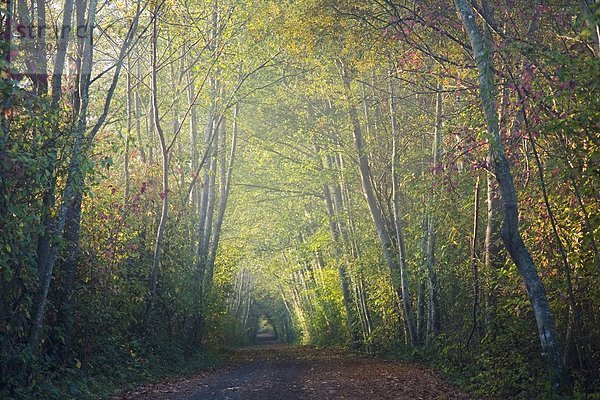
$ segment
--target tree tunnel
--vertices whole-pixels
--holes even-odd
[[[247,343],[262,344],[271,342],[288,343],[292,342],[294,337],[290,318],[286,310],[280,310],[278,302],[271,303],[263,300],[252,302],[251,308],[247,319],[245,333]]]

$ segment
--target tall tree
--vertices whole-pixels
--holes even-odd
[[[153,11],[152,34],[151,81],[151,86],[152,116],[158,137],[162,159],[162,191],[160,192],[161,204],[161,211],[159,223],[157,227],[153,256],[152,266],[150,274],[149,285],[149,295],[144,320],[144,326],[147,327],[150,321],[156,299],[156,295],[162,248],[168,216],[169,200],[169,152],[164,131],[161,124],[158,95],[158,30],[158,17],[162,7],[162,3],[157,5]]]
[[[494,80],[493,63],[490,46],[484,38],[481,30],[476,21],[472,6],[465,0],[455,0],[455,4],[471,43],[474,57],[479,71],[479,93],[483,108],[488,132],[488,139],[493,157],[493,166],[501,194],[504,213],[502,236],[506,248],[524,280],[535,315],[543,354],[545,355],[553,388],[559,393],[571,393],[570,377],[564,365],[559,341],[556,332],[553,314],[547,299],[546,292],[538,274],[531,255],[524,242],[519,231],[518,201],[517,194],[508,160],[506,156],[500,133],[497,109],[497,93]]]

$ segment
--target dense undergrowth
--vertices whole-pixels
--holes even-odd
[[[199,350],[187,356],[178,348],[161,349],[159,354],[155,349],[145,349],[137,342],[105,344],[105,348],[95,357],[95,361],[84,368],[76,368],[81,365],[77,361],[74,367],[56,367],[51,364],[29,363],[29,372],[33,378],[29,383],[14,390],[12,394],[0,392],[0,398],[55,400],[84,400],[107,399],[121,391],[146,383],[190,375],[201,370],[217,367],[224,364],[229,357],[229,349],[219,348]]]

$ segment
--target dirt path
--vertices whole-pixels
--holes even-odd
[[[370,400],[383,399],[406,400],[427,400],[474,399],[439,377],[434,371],[415,364],[388,361],[375,358],[352,355],[339,351],[313,349],[280,345],[265,345],[240,349],[235,354],[233,364],[226,368],[200,373],[189,378],[145,386],[119,395],[113,400],[208,400],[239,399],[255,400],[343,399]]]

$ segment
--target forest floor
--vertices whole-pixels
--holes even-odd
[[[475,399],[444,380],[433,370],[414,363],[391,361],[373,357],[352,354],[339,350],[328,350],[272,344],[237,349],[227,367],[199,372],[190,376],[146,385],[119,394],[111,400],[203,400],[244,399],[252,400],[341,399],[371,400],[382,399],[409,400],[426,400]]]

